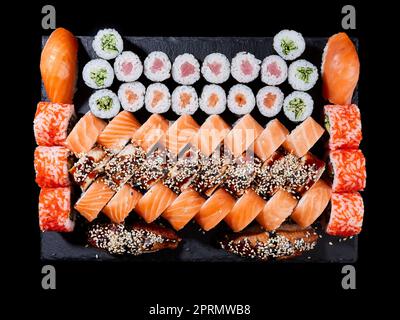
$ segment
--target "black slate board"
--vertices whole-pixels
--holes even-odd
[[[195,223],[191,223],[178,233],[183,240],[178,249],[173,251],[168,250],[136,257],[127,256],[121,257],[115,257],[95,248],[85,247],[85,230],[88,224],[78,215],[77,226],[74,232],[69,234],[46,232],[41,234],[41,260],[88,261],[175,261],[243,262],[248,260],[227,253],[216,246],[217,239],[224,233],[230,231],[223,224],[205,234]],[[274,54],[271,37],[253,37],[247,38],[223,37],[124,37],[124,50],[131,50],[138,54],[142,62],[150,51],[164,51],[170,58],[172,62],[177,55],[184,53],[192,53],[201,62],[207,54],[214,52],[220,52],[224,54],[230,59],[238,52],[247,51],[252,53],[261,60],[270,54]],[[303,262],[333,262],[352,263],[357,260],[357,236],[350,239],[342,239],[325,235],[318,224],[314,227],[321,236],[315,249],[302,256],[279,263]],[[82,36],[78,38],[80,43],[79,54],[79,76],[75,98],[75,106],[78,113],[83,114],[89,110],[87,102],[92,91],[84,85],[80,74],[85,63],[96,57],[91,45],[93,37]],[[320,68],[322,54],[327,38],[306,38],[306,49],[301,58],[306,59]],[[314,100],[314,108],[313,117],[321,123],[324,101],[321,95],[321,80],[310,92]],[[270,120],[260,114],[256,107],[251,115],[263,126]],[[314,154],[322,158],[324,142],[322,138],[312,150]],[[228,123],[233,124],[238,117],[227,110],[221,115]],[[150,115],[144,108],[134,114],[142,124]],[[290,131],[296,126],[286,119],[282,112],[277,117]],[[198,123],[202,124],[208,115],[199,110],[193,116]],[[265,85],[258,79],[249,84],[255,93]],[[201,78],[194,86],[199,95],[206,82]],[[232,77],[221,86],[228,92],[229,88],[236,83]],[[285,83],[279,86],[286,95],[293,91],[286,81]],[[165,83],[171,91],[178,85],[172,79],[168,79]],[[171,111],[163,115],[170,120],[175,120],[179,117]],[[139,80],[146,86],[151,83],[143,74]],[[111,89],[117,91],[120,84],[116,79]],[[357,90],[352,101],[358,102]],[[42,85],[42,98],[46,99],[45,91]],[[43,46],[48,38],[43,36],[42,40]],[[136,216],[132,214],[128,219],[135,220]],[[357,39],[351,39],[358,45]]]

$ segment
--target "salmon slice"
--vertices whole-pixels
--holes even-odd
[[[235,205],[235,200],[229,193],[222,189],[218,189],[201,207],[199,213],[195,216],[195,220],[205,231],[209,231],[220,223],[229,213]]]
[[[347,105],[351,103],[353,93],[359,78],[360,64],[357,52],[355,46],[346,33],[341,32],[330,37],[325,48],[321,67],[323,86],[323,94],[324,98],[328,99],[331,103],[341,105]]]
[[[176,199],[177,195],[163,184],[162,182],[158,182],[150,188],[150,189],[139,201],[136,206],[135,211],[148,223],[150,223],[157,219]]]
[[[142,196],[139,192],[135,190],[131,187],[129,185],[125,184],[112,198],[108,203],[102,210],[110,219],[112,222],[119,223],[123,222],[125,219],[134,208]]]
[[[286,191],[282,189],[280,189],[270,198],[266,204],[261,212],[257,217],[257,222],[267,230],[270,231],[277,229],[291,214],[296,206],[298,202],[293,195]]]
[[[140,123],[137,120],[133,115],[133,114],[127,111],[122,111],[113,119],[109,123],[99,136],[97,142],[104,147],[110,151],[116,153],[120,151],[128,142],[133,136],[136,131],[140,127]]]
[[[283,146],[285,149],[299,157],[304,156],[321,137],[325,131],[312,117],[308,117],[304,122],[299,125],[292,131],[283,144]]]
[[[278,119],[274,119],[269,122],[266,127],[260,135],[254,142],[254,151],[255,155],[263,161],[263,162],[270,158],[275,151],[283,144],[287,137],[289,133],[287,129]]]
[[[74,96],[78,66],[78,42],[75,36],[70,32],[63,28],[57,28],[49,37],[41,53],[40,68],[42,78],[47,96],[51,102],[58,103],[66,103],[71,104]]]
[[[230,131],[230,126],[218,115],[210,115],[207,119],[202,125],[198,131],[193,137],[192,142],[191,140],[192,145],[201,151],[207,157],[211,155],[217,147],[223,140]]]
[[[300,227],[305,228],[309,226],[320,216],[327,206],[330,200],[331,194],[331,189],[323,180],[318,180],[303,196],[300,200],[291,217]]]
[[[197,192],[191,188],[188,188],[182,192],[171,205],[166,210],[162,215],[171,225],[177,231],[183,228],[200,210],[205,201],[205,199]]]
[[[169,122],[165,118],[158,114],[154,114],[149,117],[145,123],[135,132],[132,139],[132,143],[134,143],[141,147],[147,152],[159,141],[163,144],[165,143],[164,139],[167,131],[169,127]]]
[[[103,130],[107,126],[106,122],[94,116],[91,112],[87,112],[78,122],[67,137],[65,145],[70,150],[78,157],[79,157],[88,152],[92,149],[96,142],[98,137]]]
[[[235,233],[242,230],[252,222],[259,214],[263,209],[266,203],[266,201],[256,194],[252,189],[248,189],[243,196],[239,198],[232,209],[229,213],[224,220],[230,227]]]
[[[169,151],[177,156],[182,149],[182,148],[186,146],[199,129],[200,128],[196,121],[189,115],[186,114],[179,117],[168,130],[166,136],[166,146]]]
[[[74,207],[78,212],[90,222],[93,221],[104,207],[110,200],[114,195],[115,191],[111,190],[102,179],[99,179],[94,182],[91,185],[82,195]]]
[[[232,153],[234,157],[238,157],[245,151],[249,148],[256,139],[263,131],[263,127],[249,114],[247,114],[240,119],[226,137],[224,142],[226,147]]]

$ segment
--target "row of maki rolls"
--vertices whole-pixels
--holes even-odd
[[[124,50],[123,39],[115,29],[103,29],[98,32],[91,44],[98,58],[89,61],[84,67],[82,72],[83,80],[88,87],[96,90],[89,99],[89,106],[94,115],[101,118],[109,119],[117,115],[121,108],[131,112],[137,111],[144,106],[151,113],[165,113],[171,108],[178,115],[195,113],[199,108],[207,114],[221,114],[228,108],[235,115],[243,115],[249,113],[257,106],[261,114],[266,117],[275,117],[282,109],[287,118],[294,122],[301,122],[311,115],[313,108],[313,98],[306,92],[314,87],[318,79],[318,68],[310,62],[299,58],[305,50],[305,40],[300,33],[290,30],[282,30],[273,38],[273,47],[277,54],[267,56],[262,62],[249,52],[238,52],[231,61],[222,53],[211,53],[205,57],[201,65],[192,54],[186,53],[177,56],[172,64],[165,52],[155,51],[148,54],[143,64],[136,53]],[[258,78],[261,73],[260,80],[265,84],[255,95],[250,87],[246,85]],[[200,97],[192,86],[202,76],[210,84],[204,85]],[[239,83],[232,86],[227,94],[220,85],[228,80],[231,76]],[[178,85],[171,94],[167,86],[162,82],[172,77]],[[279,86],[287,81],[294,91],[285,97]],[[122,83],[116,94],[108,89],[113,83],[115,77]],[[152,83],[146,88],[138,79],[143,73]],[[113,65],[109,61],[114,60]]]

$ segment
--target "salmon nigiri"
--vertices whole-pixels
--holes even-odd
[[[323,96],[333,104],[346,105],[351,103],[353,93],[359,79],[360,65],[358,55],[355,46],[346,33],[341,32],[330,37],[325,48],[322,60],[322,66]]]
[[[63,28],[57,28],[49,37],[42,51],[40,63],[40,70],[47,96],[51,102],[60,103],[72,103],[77,77],[77,62],[78,42],[71,32]]]
[[[245,194],[238,199],[231,211],[225,218],[225,222],[229,225],[231,229],[235,232],[241,231],[253,221],[263,209],[266,203],[266,201],[258,195],[251,189],[248,189]]]

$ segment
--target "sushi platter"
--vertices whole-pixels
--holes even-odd
[[[94,36],[75,36],[65,29],[59,27],[50,36],[42,38],[43,49],[40,64],[42,79],[42,100],[38,102],[34,122],[34,130],[37,146],[34,152],[36,183],[41,189],[38,204],[39,225],[41,232],[41,256],[44,260],[95,261],[182,261],[355,262],[357,258],[358,235],[361,231],[364,212],[362,195],[366,182],[365,159],[360,146],[362,137],[357,85],[360,67],[357,53],[358,41],[342,33],[324,38],[303,37],[299,32],[284,30],[272,37],[133,37],[121,35],[114,29],[102,29]]]

